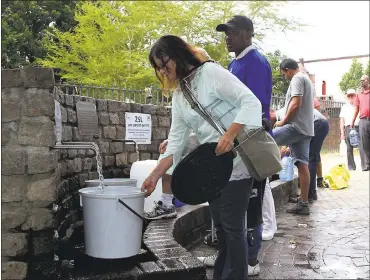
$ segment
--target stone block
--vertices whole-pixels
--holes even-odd
[[[148,149],[148,145],[144,144],[138,144],[138,150],[141,151],[147,151]]]
[[[109,114],[105,112],[101,112],[100,114],[99,112],[99,124],[102,125],[106,126],[109,125]]]
[[[16,101],[3,98],[2,97],[1,106],[1,121],[4,122],[18,121],[20,119],[21,115],[20,116],[21,110],[21,103]]]
[[[26,151],[18,149],[7,148],[7,149],[3,148],[2,151],[1,169],[1,173],[4,175],[14,175],[23,174],[25,173],[26,161]]]
[[[125,112],[118,112],[119,122],[119,124],[124,125],[125,125]]]
[[[79,179],[79,184],[80,188],[84,188],[86,185],[86,181],[89,180],[89,174],[87,173],[81,173],[78,175]]]
[[[103,132],[104,138],[111,139],[115,139],[116,137],[116,127],[112,126],[108,126],[103,128]]]
[[[156,110],[156,114],[158,115],[165,116],[170,115],[169,113],[169,109],[166,107],[162,106],[158,106]]]
[[[24,81],[22,77],[22,74],[21,69],[2,69],[1,72],[1,88],[8,88],[23,87],[24,85]]]
[[[73,95],[67,94],[65,96],[65,103],[67,106],[74,107],[74,100]]]
[[[105,141],[99,141],[98,144],[100,152],[101,153],[109,153],[109,142]]]
[[[107,106],[107,100],[101,99],[97,99],[96,102],[97,107],[97,111],[101,112],[102,111],[107,111],[108,107]]]
[[[25,197],[26,190],[27,188],[27,184],[28,178],[22,175],[4,176],[2,174],[1,179],[1,201],[4,202],[13,202],[22,201]]]
[[[31,174],[46,173],[55,170],[56,166],[56,153],[54,152],[45,152],[37,151],[33,149],[32,151],[28,151],[27,153],[28,157],[28,173]]]
[[[123,143],[121,142],[110,142],[110,152],[115,154],[118,153],[122,153],[123,151]]]
[[[83,149],[79,149],[77,154],[79,155],[77,156],[81,156],[84,157],[86,154],[87,150]]]
[[[68,156],[70,159],[74,159],[77,155],[77,152],[79,152],[75,149],[68,149]]]
[[[113,156],[105,156],[104,159],[104,166],[107,167],[114,166],[115,164],[115,157]]]
[[[82,138],[79,132],[79,131],[78,127],[73,127],[72,130],[72,140],[78,142],[79,140],[80,142]]]
[[[158,127],[159,123],[158,121],[158,117],[154,115],[151,116],[152,125],[153,129],[154,127]]]
[[[71,109],[67,109],[67,118],[68,122],[72,124],[76,124],[77,122],[77,115],[75,111]]]
[[[10,135],[11,133],[9,128],[5,126],[5,123],[3,123],[1,127],[1,145],[4,146],[10,141],[10,137],[11,137]]]
[[[34,88],[53,89],[55,82],[54,75],[54,71],[50,68],[32,67],[31,66],[23,68],[23,72],[24,86],[26,88]]]
[[[62,122],[63,124],[67,123],[68,120],[67,109],[62,106],[59,108],[61,108],[61,112]]]
[[[55,114],[55,105],[53,95],[49,91],[45,89],[34,88],[30,88],[25,91],[24,100],[24,115],[32,117],[37,116],[46,116],[53,117]]]
[[[65,104],[65,95],[63,91],[59,89],[56,88],[54,92],[54,99],[60,103],[61,104]]]
[[[77,173],[81,172],[82,170],[82,159],[80,158],[75,158],[74,161],[74,172]]]
[[[153,135],[153,139],[158,140],[163,140],[167,138],[167,136],[166,129],[164,128],[154,128],[152,131]]]
[[[147,104],[143,104],[142,103],[141,108],[142,113],[147,114],[155,114],[156,112],[156,107],[155,105]]]
[[[27,234],[25,233],[3,233],[1,237],[2,241],[1,252],[2,256],[8,256],[13,257],[20,256],[24,256],[28,251],[27,244],[28,246]]]
[[[159,155],[161,154],[157,153],[153,153],[152,156],[153,160],[158,160],[159,159]]]
[[[135,103],[131,103],[130,105],[131,109],[130,112],[135,113],[141,113],[141,104]]]
[[[31,202],[41,202],[46,206],[50,204],[54,201],[56,200],[56,179],[55,177],[51,177],[51,178],[39,180],[31,183],[28,186],[27,199]]]
[[[23,230],[26,230],[30,228],[35,231],[38,231],[50,228],[52,228],[55,224],[52,211],[48,209],[42,208],[35,208],[33,209],[32,209],[28,218],[27,219],[26,223],[22,227]]]
[[[130,110],[130,104],[117,101],[109,100],[107,100],[108,110],[108,112],[112,113],[117,112],[129,112]]]
[[[117,154],[116,157],[116,166],[123,166],[128,164],[127,153],[119,153],[121,154]]]
[[[171,119],[169,117],[159,116],[158,118],[158,122],[160,127],[170,127],[171,125]]]
[[[137,155],[136,153],[130,153],[128,159],[128,161],[130,164],[137,161],[138,160]]]
[[[70,126],[68,126],[64,125],[62,129],[62,141],[65,142],[72,141],[73,137],[72,127]]]
[[[109,123],[113,125],[117,125],[120,124],[120,120],[118,114],[116,113],[110,113],[109,116]]]
[[[1,224],[2,230],[6,230],[13,229],[21,225],[26,221],[27,217],[27,209],[25,205],[22,204],[24,203],[18,202],[13,202],[11,203],[2,203],[1,220]]]
[[[15,261],[10,261],[2,264],[1,275],[3,280],[22,280],[26,279],[28,270],[28,266],[27,263],[23,262]]]
[[[74,97],[74,103],[76,104],[81,101],[82,102],[87,102],[94,105],[96,108],[96,100],[93,98],[85,96],[76,95],[72,96]]]
[[[88,170],[88,171],[92,169],[93,161],[93,159],[91,158],[84,158],[83,161],[83,170]]]
[[[23,117],[20,125],[18,139],[19,143],[23,145],[43,146],[47,146],[51,147],[54,146],[56,139],[54,127],[54,122],[50,120],[51,119],[47,117],[43,116],[41,117],[37,117],[29,118]]]
[[[123,126],[116,126],[116,139],[125,139],[125,127]]]
[[[144,153],[146,152],[140,154],[141,161],[142,160],[150,160],[151,158],[151,154],[149,153]]]

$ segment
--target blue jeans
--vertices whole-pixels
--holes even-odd
[[[213,279],[222,280],[239,280],[247,279],[247,261],[248,247],[245,243],[246,238],[245,233],[245,219],[252,187],[252,178],[235,181],[230,181],[222,191],[220,196],[209,203],[211,214],[215,225],[218,242],[218,255],[215,262]]]
[[[253,245],[248,247],[248,259],[252,259],[257,260],[257,258],[260,248],[261,250],[262,239],[263,225],[261,224],[254,228],[253,235],[254,241]]]
[[[291,124],[287,124],[283,126],[273,129],[272,134],[274,139],[278,146],[282,146],[287,145],[290,147],[292,157],[295,164],[297,165],[298,162],[308,165],[309,163],[309,151],[310,141],[312,137],[305,135],[301,133]]]
[[[314,128],[315,136],[311,139],[310,143],[309,152],[309,163],[310,181],[309,196],[315,195],[316,191],[316,183],[317,165],[321,160],[320,153],[324,140],[329,132],[329,121],[320,119],[314,122]]]

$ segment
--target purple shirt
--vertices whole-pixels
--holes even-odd
[[[272,94],[272,73],[270,65],[266,58],[256,49],[253,49],[240,59],[235,59],[228,65],[228,70],[237,77],[251,90],[260,101],[262,105],[262,110],[263,114],[262,118],[266,118],[270,120],[270,115],[269,111],[271,102]]]

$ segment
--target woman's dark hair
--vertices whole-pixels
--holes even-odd
[[[152,66],[152,67],[156,69],[156,75],[163,85],[163,79],[159,75],[159,70],[154,60],[154,56],[155,57],[161,60],[163,64],[165,64],[164,57],[171,59],[176,63],[176,77],[178,81],[184,78],[190,73],[189,69],[189,65],[193,66],[197,66],[203,62],[201,55],[199,55],[197,50],[179,37],[172,35],[165,35],[160,38],[152,47],[149,56],[149,60]]]
[[[288,58],[287,59],[283,59],[281,63],[280,64],[280,70],[287,70],[291,69],[294,70],[299,68],[298,64],[294,59]]]

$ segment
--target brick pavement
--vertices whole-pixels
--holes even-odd
[[[298,216],[285,213],[285,209],[293,204],[289,203],[277,211],[278,230],[273,240],[269,241],[263,241],[259,257],[261,265],[261,272],[259,276],[251,277],[249,279],[327,279],[331,278],[340,279],[369,279],[369,176],[370,172],[351,171],[350,187],[344,190],[334,191],[327,189],[318,189],[319,200],[310,207],[311,212],[310,216]],[[337,155],[329,154],[322,156],[324,172],[336,163],[345,162],[345,158],[341,158]],[[193,254],[197,256],[212,255],[216,250],[212,248],[201,244],[192,250]],[[207,273],[208,279],[212,279],[212,269],[208,269]],[[297,224],[306,224],[307,228],[302,227]],[[358,168],[360,164],[357,156],[356,160]]]

